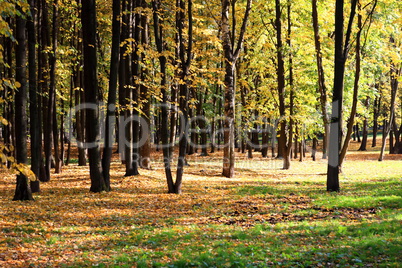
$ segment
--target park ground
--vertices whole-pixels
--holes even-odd
[[[228,179],[221,176],[222,153],[218,152],[207,157],[189,156],[190,167],[186,167],[183,185],[183,195],[166,194],[167,187],[161,162],[153,163],[153,170],[140,170],[141,176],[124,177],[124,169],[117,159],[112,164],[112,192],[96,194],[89,192],[90,181],[88,167],[79,167],[75,164],[64,166],[63,173],[53,175],[50,182],[41,184],[41,193],[34,194],[35,202],[12,201],[16,177],[2,169],[0,184],[0,267],[402,267],[402,156],[386,156],[384,162],[378,162],[378,148],[371,148],[366,152],[356,152],[357,144],[352,144],[340,178],[341,190],[338,194],[325,192],[327,162],[318,157],[318,161],[312,162],[309,152],[303,162],[294,159],[290,170],[281,170],[281,160],[262,159],[257,152],[252,160],[238,153],[235,178]]]

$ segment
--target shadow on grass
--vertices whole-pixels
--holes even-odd
[[[88,267],[94,265],[98,267],[261,267],[316,267],[320,266],[331,267],[397,267],[402,260],[400,254],[402,247],[400,221],[396,220],[361,223],[352,225],[343,225],[337,221],[327,222],[306,222],[275,225],[259,225],[249,229],[229,228],[213,225],[209,226],[205,229],[198,226],[166,228],[162,229],[157,228],[144,230],[138,228],[122,238],[108,240],[108,245],[114,245],[114,252],[122,252],[96,263],[80,262],[66,264],[66,267]]]

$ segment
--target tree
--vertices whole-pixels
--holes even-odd
[[[160,24],[160,4],[161,4],[159,0],[153,0],[152,3],[153,11],[154,29],[155,41],[158,53],[159,63],[160,67],[161,83],[160,81],[162,99],[161,106],[161,131],[163,157],[165,173],[167,181],[169,193],[174,193],[174,188],[170,162],[170,149],[168,146],[169,139],[168,118],[168,98],[167,91],[166,66],[167,60],[164,54],[164,44],[162,32],[162,28]]]
[[[187,130],[188,126],[188,107],[189,89],[188,91],[189,83],[189,79],[192,56],[193,32],[192,2],[192,0],[188,0],[187,14],[188,20],[188,34],[187,49],[185,46],[184,34],[185,16],[184,9],[185,11],[185,1],[179,0],[177,3],[177,7],[180,11],[176,14],[179,16],[178,21],[179,50],[180,62],[180,66],[179,77],[180,81],[179,86],[179,106],[183,119],[180,131],[181,137],[179,143],[179,157],[177,167],[176,181],[174,184],[174,193],[180,194],[181,192],[182,179],[186,162],[185,158],[187,149],[187,144],[188,134]],[[174,182],[168,182],[168,185],[172,186]]]
[[[329,130],[330,126],[329,117],[327,110],[327,92],[325,80],[325,75],[324,71],[322,58],[321,43],[320,39],[318,19],[317,4],[317,0],[312,0],[312,12],[314,35],[314,39],[316,52],[316,56],[318,79],[318,91],[320,95],[320,106],[324,127],[323,150],[323,154],[322,158],[326,160],[327,156],[329,139]]]
[[[224,141],[223,172],[222,171],[223,176],[230,178],[234,176],[235,153],[234,151],[235,135],[234,130],[235,108],[235,95],[236,89],[235,76],[236,64],[244,41],[244,37],[251,8],[252,0],[247,0],[246,9],[236,46],[235,45],[235,28],[236,30],[235,18],[233,18],[232,29],[230,29],[229,14],[230,0],[222,0],[221,25],[221,34],[225,63],[225,76],[224,80],[225,88],[225,97],[224,112],[225,118]],[[235,5],[236,1],[232,1],[232,8],[233,16],[235,16]]]
[[[107,186],[102,171],[100,152],[99,135],[100,128],[99,124],[99,94],[98,87],[97,64],[96,19],[96,0],[86,0],[82,2],[81,18],[83,34],[84,58],[84,88],[86,105],[92,105],[86,109],[86,132],[87,130],[86,142],[88,146],[88,153],[91,183],[90,192],[99,192],[111,189],[109,184]]]
[[[19,83],[19,87],[16,91],[15,96],[15,118],[16,162],[19,166],[20,171],[16,179],[16,188],[13,200],[33,200],[31,189],[26,175],[23,171],[23,166],[28,164],[27,153],[27,114],[26,110],[27,98],[27,90],[26,67],[27,57],[26,19],[22,17],[26,15],[21,15],[16,18],[16,38],[17,44],[15,52],[16,54],[16,82]]]
[[[112,37],[112,48],[110,64],[110,72],[109,87],[106,118],[105,127],[105,143],[103,153],[102,163],[103,175],[105,182],[106,186],[109,186],[110,191],[110,168],[113,146],[113,136],[115,125],[115,111],[117,95],[118,70],[119,66],[120,30],[120,10],[121,12],[120,0],[113,0]]]
[[[36,17],[36,10],[35,1],[31,0],[29,1],[31,16],[27,22],[28,44],[29,88],[29,93],[30,103],[29,107],[30,113],[31,156],[31,169],[37,178],[35,182],[31,182],[31,186],[32,192],[40,192],[40,173],[42,161],[41,162],[42,154],[41,125],[39,105],[40,97],[37,92],[37,81],[36,77],[37,73],[36,52],[36,29],[35,25]]]
[[[143,49],[141,56],[141,77],[140,79],[142,82],[140,86],[140,102],[143,103],[142,113],[142,117],[144,124],[140,127],[142,128],[141,135],[141,141],[145,134],[145,140],[142,145],[140,149],[140,167],[146,169],[151,169],[151,140],[150,129],[151,123],[150,119],[151,115],[151,94],[148,85],[144,82],[149,74],[146,65],[146,52],[149,47],[149,19],[147,14],[142,14],[141,18],[141,22],[142,32],[141,41]],[[144,0],[142,4],[144,9],[148,7],[148,3]]]
[[[171,162],[171,152],[169,144],[169,130],[168,123],[169,119],[168,108],[168,98],[166,78],[166,57],[163,52],[164,52],[162,29],[159,18],[160,6],[160,1],[152,1],[153,9],[154,27],[155,41],[159,55],[161,79],[161,89],[162,99],[161,108],[162,112],[161,117],[161,129],[162,147],[164,160],[165,172],[169,193],[173,193],[180,194],[185,163],[185,159],[187,148],[187,132],[188,116],[187,112],[189,73],[192,56],[193,21],[192,16],[192,0],[188,1],[187,11],[188,31],[187,35],[188,41],[184,40],[185,12],[186,7],[184,1],[178,0],[176,4],[178,20],[177,26],[179,42],[180,69],[179,74],[180,83],[179,94],[180,102],[179,106],[182,113],[182,119],[180,125],[181,138],[179,144],[179,157],[177,167],[176,181],[173,180],[170,162]]]
[[[339,183],[340,161],[340,153],[342,138],[342,123],[343,95],[345,65],[349,49],[353,20],[356,13],[356,5],[358,0],[352,0],[351,8],[345,42],[344,39],[344,0],[336,0],[335,23],[335,57],[334,61],[335,65],[334,72],[334,78],[331,121],[330,132],[330,138],[329,153],[327,177],[327,191],[339,191],[340,189]]]

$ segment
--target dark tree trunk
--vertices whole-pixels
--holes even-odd
[[[60,131],[59,135],[60,143],[60,165],[63,166],[64,166],[65,153],[65,145],[66,139],[64,125],[65,116],[64,107],[64,100],[61,100],[61,106],[62,112],[60,116]]]
[[[314,36],[316,52],[316,58],[318,74],[318,92],[320,95],[320,107],[323,121],[324,125],[323,150],[323,154],[322,158],[325,159],[327,158],[329,139],[329,130],[330,126],[329,117],[327,110],[327,92],[325,80],[325,75],[323,67],[322,58],[321,45],[319,31],[318,17],[317,4],[317,0],[312,0],[312,14],[313,22]]]
[[[85,110],[81,110],[77,112],[76,119],[76,129],[77,133],[78,149],[78,165],[81,166],[86,166],[87,162],[86,157],[86,150],[83,145],[85,138]],[[85,97],[82,91],[75,91],[75,95],[76,105],[84,104],[85,102]],[[83,88],[81,76],[81,71],[77,70],[76,75],[76,85],[81,88]],[[77,66],[77,69],[81,67]]]
[[[313,138],[312,153],[312,160],[315,161],[316,161],[316,155],[318,143],[318,139],[315,137]]]
[[[261,153],[263,158],[264,158],[268,157],[269,135],[268,126],[268,124],[265,118],[264,121],[262,135],[262,144]]]
[[[217,96],[220,95],[220,85],[217,84],[216,86],[215,93],[212,99],[213,108],[214,114],[218,115],[217,116],[212,118],[211,126],[210,141],[211,142],[210,147],[210,153],[214,153],[216,148],[216,141],[217,141],[216,137],[217,133],[216,134],[217,117],[218,117],[220,116],[219,111],[219,107],[217,111],[217,105],[218,107],[219,103],[217,100]],[[220,66],[221,65],[217,66],[220,67]]]
[[[138,168],[139,158],[138,149],[139,127],[139,115],[138,111],[139,89],[139,84],[138,80],[140,77],[139,61],[140,59],[138,51],[139,51],[139,45],[141,32],[140,19],[140,14],[135,11],[134,18],[130,19],[130,25],[134,24],[133,34],[132,36],[134,40],[133,45],[134,45],[131,62],[127,61],[131,66],[132,75],[130,75],[130,71],[126,71],[128,75],[127,79],[132,87],[126,88],[126,98],[132,103],[127,103],[128,107],[126,109],[126,120],[129,120],[125,128],[126,132],[125,138],[130,143],[126,148],[126,155],[125,159],[126,167],[126,171],[125,176],[134,176],[139,174]],[[130,4],[130,10],[134,10],[138,7],[142,7],[140,1],[136,0]],[[130,78],[131,76],[135,79]]]
[[[366,151],[367,149],[368,133],[368,123],[367,118],[364,118],[363,125],[363,134],[362,132],[363,137],[362,138],[362,142],[360,148],[357,150],[362,151]],[[367,109],[369,109],[369,97],[367,97],[365,103],[366,110]]]
[[[48,71],[49,63],[48,59],[52,57],[47,55],[49,54],[44,51],[50,46],[49,28],[48,17],[48,7],[45,0],[41,0],[42,19],[41,28],[41,37],[43,53],[42,61],[43,61],[42,67],[43,75],[42,77],[43,79],[42,83],[43,91],[48,90],[48,98],[47,102],[43,106],[43,122],[47,122],[43,124],[44,134],[45,173],[44,180],[45,182],[50,181],[50,174],[52,158],[52,129],[53,121],[51,115],[49,115],[49,112],[53,111],[53,106],[48,107],[52,103],[51,101],[53,96],[52,92],[52,85],[48,86],[48,81],[50,74]]]
[[[358,17],[358,30],[356,38],[356,58],[355,75],[353,92],[353,96],[351,112],[348,120],[347,127],[347,131],[344,143],[341,149],[340,156],[340,161],[339,165],[341,169],[343,163],[347,152],[351,136],[353,129],[355,118],[357,110],[358,97],[361,68],[361,43],[362,21],[362,15],[360,14],[361,8],[360,3],[358,3],[358,10],[359,8]],[[357,123],[356,126],[358,141],[360,142],[359,128]]]
[[[392,126],[388,126],[391,128],[389,135],[389,154],[394,154],[394,135],[393,135],[394,133],[392,129]]]
[[[299,161],[302,162],[303,162],[304,156],[305,156],[304,143],[305,142],[303,137],[302,139],[301,137],[301,139],[299,143]]]
[[[356,134],[357,142],[361,143],[359,142],[361,142],[360,132],[360,128],[358,123],[356,123]]]
[[[118,124],[119,125],[118,132],[118,150],[120,154],[121,158],[123,164],[125,164],[126,156],[126,139],[125,127],[126,127],[122,121],[123,118],[125,118],[126,100],[126,87],[129,81],[126,81],[127,75],[127,60],[128,62],[127,53],[128,47],[127,42],[124,42],[120,50],[120,57],[118,77],[118,93],[119,97]],[[128,0],[122,0],[121,31],[121,40],[125,40],[129,38],[129,19],[128,15],[127,4]]]
[[[293,127],[294,101],[295,95],[294,97],[293,78],[293,56],[291,50],[292,45],[291,42],[291,5],[289,1],[288,3],[287,9],[288,13],[287,20],[288,24],[287,43],[290,51],[289,54],[289,77],[290,95],[289,112],[290,116],[289,123],[289,127],[287,140],[285,145],[284,156],[284,164],[283,169],[289,169],[291,161],[292,144],[293,138]]]
[[[62,144],[62,140],[59,141],[59,133],[60,131],[61,134],[61,130],[59,131],[58,124],[56,109],[56,99],[55,101],[53,111],[54,111],[53,116],[53,135],[54,149],[55,169],[55,173],[57,174],[61,173],[62,167],[62,158],[61,158],[63,147],[61,146],[59,148],[59,143],[60,141],[60,145]]]
[[[135,21],[133,17],[133,4],[135,4],[135,1],[127,1],[127,8],[128,14],[126,18],[127,28],[126,27],[128,39],[126,40],[127,44],[126,49],[129,49],[124,53],[126,58],[124,62],[125,66],[125,72],[124,70],[125,78],[125,83],[126,87],[125,90],[124,123],[120,127],[123,135],[124,132],[124,150],[125,172],[125,176],[132,176],[138,174],[138,170],[135,170],[134,151],[134,129],[133,110],[132,108],[134,100],[133,99],[134,95],[133,72],[134,65],[133,65],[131,60],[138,56],[130,52],[131,47],[134,42],[128,40],[133,40],[134,36],[133,27],[135,27]]]
[[[143,108],[142,110],[143,114],[142,119],[143,125],[141,128],[141,140],[144,139],[144,141],[140,150],[141,157],[140,158],[140,167],[146,169],[151,169],[151,129],[150,131],[151,122],[150,118],[151,114],[151,99],[149,91],[147,86],[142,82],[140,89],[140,97],[143,104]],[[142,29],[142,35],[141,42],[146,48],[149,44],[149,20],[147,15],[142,15],[142,21],[141,19]],[[144,81],[148,75],[148,72],[146,68],[141,68],[141,81]],[[145,66],[145,55],[144,51],[141,57],[143,62],[143,66]],[[147,7],[146,1],[143,1],[143,8]]]
[[[99,93],[98,88],[97,65],[96,20],[96,5],[95,0],[86,0],[82,2],[82,10],[81,17],[83,33],[84,57],[84,90],[86,103],[94,106],[86,108],[86,127],[87,133],[86,138],[86,142],[88,146],[88,152],[90,171],[91,186],[90,189],[91,192],[99,192],[108,190],[102,173],[99,138]]]
[[[332,104],[332,111],[330,131],[329,157],[328,161],[327,182],[327,191],[339,191],[340,189],[339,183],[340,161],[340,153],[342,138],[342,119],[344,76],[346,59],[347,57],[352,25],[356,10],[357,0],[352,0],[351,13],[349,19],[348,29],[345,42],[344,41],[344,0],[336,0],[335,23],[335,59],[333,95]]]
[[[108,94],[107,109],[105,127],[105,143],[103,151],[102,163],[102,167],[103,175],[105,182],[107,190],[111,190],[110,183],[110,169],[113,146],[113,137],[115,126],[115,118],[117,94],[118,70],[119,65],[120,31],[120,13],[121,9],[120,4],[120,0],[113,0],[113,8],[112,31],[112,46],[110,66],[109,93]]]
[[[365,151],[367,150],[366,146],[367,148],[368,131],[368,126],[367,119],[364,119],[363,126],[362,141],[360,146],[358,150],[361,151]]]
[[[272,158],[275,158],[275,150],[276,144],[277,138],[276,140],[277,134],[277,126],[278,122],[277,120],[273,120],[272,123],[272,128],[271,126],[272,131],[271,138],[271,154]]]
[[[27,115],[26,111],[27,97],[26,60],[27,62],[26,47],[26,20],[17,15],[16,22],[16,38],[17,42],[16,51],[16,80],[21,85],[15,93],[15,118],[16,160],[17,164],[28,164],[27,157]],[[13,200],[33,200],[32,193],[28,182],[28,178],[20,171],[16,179],[16,188]]]
[[[66,166],[69,165],[71,158],[71,149],[72,129],[72,115],[73,114],[69,113],[68,122],[69,122],[67,132],[67,137],[66,135],[67,141],[67,153],[65,163]],[[73,101],[74,93],[73,95],[74,89],[74,75],[72,72],[70,79],[70,92],[69,97],[70,95],[69,103],[69,107],[70,111],[72,110],[73,106]],[[74,73],[74,68],[73,71]]]
[[[29,93],[30,103],[29,107],[30,111],[30,124],[31,146],[31,169],[36,177],[36,181],[31,181],[31,189],[33,193],[40,192],[40,186],[39,182],[40,174],[42,140],[40,134],[40,115],[38,107],[37,84],[36,73],[37,73],[36,58],[36,31],[35,27],[36,15],[36,10],[35,1],[31,0],[29,2],[30,5],[31,17],[27,22],[28,41],[28,45],[29,87]]]
[[[276,43],[277,65],[277,86],[279,101],[279,105],[280,125],[278,143],[278,150],[277,159],[283,159],[285,155],[286,149],[286,139],[287,141],[286,132],[285,107],[285,75],[283,51],[282,34],[282,28],[281,13],[282,15],[280,0],[275,0],[275,13],[276,17],[275,21],[276,37]],[[286,159],[284,162],[284,169],[288,169],[285,164]]]
[[[191,63],[192,55],[193,24],[192,17],[192,0],[188,0],[188,6],[187,10],[188,14],[188,36],[187,49],[185,49],[184,38],[184,33],[183,33],[185,21],[185,16],[184,12],[185,8],[185,1],[180,0],[178,7],[181,11],[179,13],[179,23],[178,27],[179,37],[179,43],[180,47],[179,52],[181,62],[180,65],[181,68],[180,73],[180,79],[182,82],[179,86],[179,107],[182,113],[183,121],[184,126],[181,126],[181,132],[179,144],[179,157],[177,167],[176,181],[174,187],[174,193],[179,194],[181,193],[182,182],[184,170],[184,166],[186,165],[186,159],[185,159],[187,148],[187,140],[188,132],[187,134],[188,115],[187,111],[188,107],[189,90],[188,89],[189,83],[188,79],[189,71]]]
[[[380,111],[381,105],[381,95],[380,97],[376,97],[374,103],[373,122],[373,132],[372,147],[376,147],[377,145],[378,124],[378,119]]]
[[[199,102],[197,108],[197,115],[199,119],[198,122],[200,130],[200,142],[201,152],[200,156],[208,156],[207,146],[208,138],[207,139],[208,130],[205,117],[205,113],[203,108],[204,102],[208,93],[208,89],[205,89],[205,91],[199,93]]]
[[[159,59],[160,64],[161,82],[161,92],[162,96],[161,111],[161,121],[160,134],[162,142],[163,157],[166,179],[167,179],[168,191],[170,193],[175,193],[175,188],[172,175],[170,161],[169,133],[168,121],[169,117],[168,110],[168,98],[166,90],[167,79],[166,78],[166,62],[167,64],[166,56],[163,55],[164,48],[163,43],[162,28],[160,24],[159,13],[160,15],[160,0],[152,0],[153,11],[154,27],[155,41],[157,49],[160,54]]]
[[[190,155],[194,154],[196,152],[197,140],[197,135],[196,130],[197,126],[195,121],[193,119],[191,122],[191,126],[190,126],[193,131],[190,134],[189,132],[190,137],[189,137],[191,142],[188,144],[187,149],[187,154]],[[193,109],[189,108],[188,111],[188,116],[191,118],[193,118]],[[180,126],[181,128],[184,126]]]
[[[61,172],[61,164],[59,152],[59,145],[58,130],[56,105],[56,65],[57,61],[58,31],[58,0],[54,0],[53,4],[53,8],[52,41],[52,52],[50,55],[50,84],[49,93],[48,112],[47,116],[48,120],[47,123],[51,122],[49,126],[51,133],[52,131],[53,136],[55,167],[55,172],[56,174]]]

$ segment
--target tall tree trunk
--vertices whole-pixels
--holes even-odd
[[[133,116],[134,108],[133,110],[134,84],[133,74],[132,72],[134,67],[132,60],[138,56],[128,50],[124,53],[126,54],[125,65],[125,86],[126,84],[125,93],[125,107],[124,117],[125,121],[120,127],[120,128],[124,134],[124,149],[125,171],[125,176],[132,176],[138,174],[138,170],[135,170],[136,167],[134,162],[134,123]],[[135,23],[133,16],[133,6],[135,3],[135,1],[127,1],[127,9],[128,13],[127,18],[127,34],[128,39],[126,39],[127,45],[127,49],[130,49],[133,43],[135,43],[139,40],[131,41],[135,39],[135,35],[133,27],[136,28]]]
[[[127,75],[127,62],[128,60],[127,55],[128,45],[126,40],[129,38],[129,27],[128,29],[129,21],[127,5],[128,0],[122,0],[121,31],[121,41],[123,41],[120,51],[120,59],[118,77],[118,98],[119,103],[118,118],[119,118],[118,123],[118,150],[123,164],[125,164],[126,154],[126,144],[125,123],[121,121],[125,119],[126,99],[126,87],[129,81],[126,81]]]
[[[318,74],[318,92],[320,95],[320,105],[322,117],[324,125],[323,150],[323,154],[322,158],[325,159],[327,158],[328,147],[329,143],[329,131],[330,127],[329,116],[327,110],[327,90],[325,80],[325,75],[323,67],[322,58],[321,45],[319,31],[318,17],[317,4],[317,0],[312,0],[312,13],[313,23],[314,35],[316,54],[316,58]]]
[[[169,116],[168,111],[168,98],[166,90],[167,82],[166,75],[166,62],[167,64],[166,56],[163,55],[164,48],[163,46],[164,40],[163,42],[162,28],[160,24],[159,13],[160,15],[160,0],[153,0],[152,3],[153,9],[154,29],[155,41],[159,55],[160,68],[161,80],[161,92],[162,96],[161,111],[161,121],[160,134],[162,141],[163,158],[166,178],[167,179],[168,191],[170,193],[174,193],[175,189],[171,170],[170,159],[170,155],[169,136],[168,120]]]
[[[139,115],[138,111],[139,89],[139,83],[140,75],[139,62],[140,58],[139,51],[139,45],[141,32],[140,15],[136,10],[134,16],[130,21],[134,26],[132,38],[133,36],[134,44],[133,52],[131,56],[132,60],[131,62],[127,61],[127,63],[131,65],[131,69],[132,73],[129,71],[126,73],[133,77],[127,77],[127,81],[133,81],[128,84],[133,86],[131,87],[126,87],[126,98],[132,103],[127,103],[128,107],[126,109],[126,120],[128,120],[126,128],[126,138],[129,143],[126,147],[126,172],[125,176],[139,175],[138,167],[139,159],[138,149],[139,127]],[[135,0],[130,5],[130,10],[135,10],[141,6],[140,0]]]
[[[120,42],[120,12],[121,14],[120,0],[113,0],[113,4],[112,33],[112,47],[110,65],[110,71],[109,88],[107,106],[106,120],[105,125],[105,143],[103,151],[102,163],[102,167],[103,175],[105,182],[107,190],[111,190],[110,183],[110,169],[113,146],[113,137],[115,126],[116,108],[117,92],[118,70],[119,66]]]
[[[145,124],[140,128],[142,129],[141,136],[142,134],[141,141],[144,137],[144,141],[140,150],[141,157],[140,158],[140,167],[146,169],[151,169],[151,129],[150,131],[151,123],[150,117],[151,115],[151,99],[149,91],[147,86],[143,82],[140,87],[140,98],[143,104],[142,115],[142,122]],[[144,47],[149,47],[149,20],[147,15],[142,15],[142,21],[141,19],[142,29],[142,33],[141,42]],[[141,81],[144,81],[148,75],[147,69],[143,67],[141,70]],[[145,66],[145,54],[143,51],[141,58],[144,66]],[[143,1],[143,8],[147,7],[146,1]]]
[[[339,183],[340,161],[340,153],[342,138],[342,119],[344,78],[346,58],[347,58],[352,27],[353,21],[356,11],[357,0],[352,0],[352,5],[345,42],[344,41],[344,0],[336,0],[335,23],[335,59],[333,95],[332,104],[332,111],[330,131],[329,157],[328,161],[327,182],[327,191],[339,191],[340,189]]]
[[[17,42],[16,51],[16,81],[20,83],[20,87],[15,91],[15,122],[16,154],[16,160],[17,164],[28,164],[27,157],[27,115],[26,111],[27,95],[26,63],[27,59],[26,52],[26,20],[18,15],[16,21],[16,38]],[[16,182],[16,188],[13,200],[33,200],[32,193],[28,182],[28,178],[21,172],[17,175]]]
[[[286,151],[286,145],[287,139],[286,135],[285,102],[285,77],[284,58],[283,53],[282,30],[282,23],[281,18],[282,12],[280,0],[275,0],[275,11],[276,17],[275,21],[276,37],[276,43],[277,65],[277,86],[279,101],[279,105],[280,125],[278,143],[278,153],[277,158],[284,158]],[[284,164],[283,169],[288,169],[286,160],[284,160]]]
[[[185,8],[185,1],[180,0],[178,8],[182,11],[179,12],[180,15],[178,33],[179,31],[179,42],[180,46],[179,53],[181,62],[180,63],[181,70],[180,71],[180,79],[182,82],[179,86],[179,106],[182,113],[184,128],[184,130],[182,125],[181,130],[182,132],[180,136],[179,147],[179,157],[177,167],[176,181],[174,187],[174,193],[180,194],[182,190],[181,190],[184,168],[186,162],[185,158],[187,149],[187,135],[188,115],[187,111],[188,107],[189,90],[188,89],[189,83],[188,78],[191,62],[192,57],[192,53],[193,35],[192,4],[192,0],[188,0],[188,5],[187,9],[188,15],[188,36],[187,49],[185,49],[184,42],[184,35],[183,31],[185,22],[185,16],[184,12]]]
[[[235,35],[234,35],[236,27],[235,22],[236,21],[235,16],[232,15],[233,22],[232,25],[232,31],[230,30],[229,21],[229,10],[230,0],[222,0],[221,25],[221,31],[225,62],[225,77],[224,81],[225,87],[225,98],[224,111],[225,119],[224,142],[223,173],[222,171],[223,176],[230,178],[234,176],[235,153],[234,149],[235,139],[234,127],[235,103],[235,76],[236,62],[239,56],[244,41],[244,37],[251,8],[251,0],[247,0],[246,10],[237,42],[237,46],[235,48]],[[235,14],[235,1],[232,1],[232,13]]]
[[[59,34],[58,25],[58,0],[54,0],[53,4],[53,8],[52,41],[52,52],[50,56],[50,85],[49,92],[48,113],[47,117],[48,119],[47,123],[51,122],[49,128],[53,135],[54,152],[55,166],[55,172],[56,174],[61,172],[61,164],[59,152],[59,145],[57,117],[57,113],[56,108],[57,107],[56,100],[56,73],[57,65],[56,67],[57,60],[58,32]]]
[[[42,142],[40,134],[40,116],[38,106],[37,85],[36,72],[37,74],[36,61],[36,31],[35,27],[36,15],[36,8],[34,0],[30,0],[29,2],[31,14],[29,21],[27,21],[28,43],[29,88],[29,93],[30,103],[29,107],[30,113],[31,156],[31,169],[36,177],[36,181],[31,181],[31,189],[33,193],[40,192],[40,185],[39,185],[41,158],[41,152]]]
[[[88,146],[88,152],[90,171],[91,186],[90,189],[91,192],[99,192],[108,190],[102,173],[99,138],[99,93],[98,88],[97,65],[96,21],[96,5],[95,0],[86,0],[82,2],[82,10],[81,17],[83,33],[84,55],[84,90],[86,103],[94,106],[86,108],[86,127],[87,133],[86,138],[86,142]]]
[[[401,70],[396,67],[394,63],[391,66],[390,76],[391,78],[391,102],[389,120],[388,125],[384,119],[383,133],[382,144],[379,159],[379,161],[383,161],[386,144],[386,141],[392,130],[392,123],[394,119],[395,115],[396,98],[398,87],[399,82],[398,79],[397,79],[401,72]],[[390,148],[393,146],[392,141],[390,141]]]
[[[288,25],[287,42],[289,50],[290,50],[289,55],[289,78],[290,94],[289,115],[290,113],[289,126],[288,135],[286,143],[284,149],[284,160],[283,169],[289,169],[291,161],[292,144],[293,138],[293,126],[294,102],[295,94],[293,86],[294,83],[293,78],[293,58],[291,48],[292,48],[291,39],[291,4],[289,0],[287,7],[288,15]]]
[[[53,110],[53,106],[49,106],[53,97],[52,90],[53,85],[48,86],[48,81],[50,74],[48,69],[49,67],[49,63],[48,59],[53,57],[48,55],[45,51],[50,45],[49,29],[48,16],[48,7],[45,0],[41,0],[42,17],[41,30],[41,36],[43,55],[42,59],[43,63],[42,65],[44,74],[42,75],[43,81],[41,82],[43,91],[48,90],[48,98],[47,102],[43,107],[43,122],[47,122],[43,124],[44,134],[44,143],[45,165],[45,175],[44,180],[45,182],[50,181],[50,175],[52,156],[52,128],[53,122],[52,117],[48,114]]]
[[[358,30],[356,38],[356,57],[355,76],[353,94],[352,107],[349,119],[348,118],[347,131],[344,143],[341,149],[340,156],[340,161],[339,166],[341,169],[344,159],[345,159],[353,129],[357,108],[358,96],[359,86],[361,67],[361,43],[362,21],[362,16],[360,13],[361,7],[359,2],[358,5]]]

